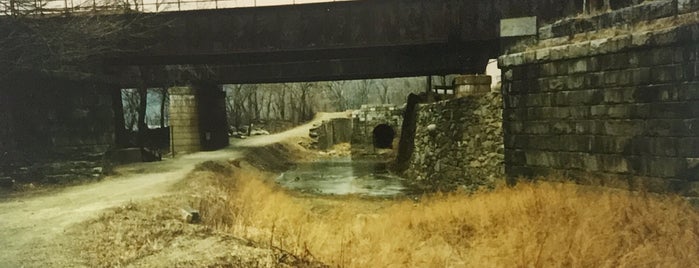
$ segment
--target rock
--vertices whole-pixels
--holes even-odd
[[[179,209],[182,217],[182,220],[186,223],[198,223],[202,220],[201,219],[199,211],[188,206],[185,206]]]

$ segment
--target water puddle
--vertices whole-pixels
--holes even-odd
[[[323,195],[347,195],[354,194],[368,196],[384,197],[405,194],[408,189],[403,178],[390,174],[387,169],[386,163],[368,162],[359,162],[348,159],[308,163],[298,165],[294,170],[287,171],[278,177],[276,181],[284,187],[302,192]]]

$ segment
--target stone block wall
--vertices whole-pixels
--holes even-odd
[[[420,104],[417,109],[417,113],[414,149],[405,175],[419,186],[428,190],[452,190],[458,187],[463,187],[468,190],[474,190],[480,187],[492,187],[497,180],[504,178],[504,154],[502,130],[502,101],[501,94],[497,92],[488,92],[430,104]]]
[[[172,130],[172,134],[171,138],[174,149],[174,154],[178,154],[196,152],[201,150],[201,140],[199,128],[199,123],[198,104],[194,89],[187,87],[175,87],[169,89],[170,98],[169,111],[169,123]]]
[[[567,178],[578,182],[635,189],[642,188],[659,192],[676,192],[686,195],[697,195],[699,186],[699,19],[697,1],[652,1],[596,16],[563,20],[539,29],[539,42],[532,47],[516,48],[498,60],[503,73],[505,150],[506,173],[509,178],[547,176],[552,179]]]
[[[374,151],[373,144],[373,132],[376,127],[383,124],[390,126],[395,132],[395,139],[396,143],[400,136],[403,119],[402,116],[402,109],[400,109],[394,105],[363,105],[360,110],[355,111],[352,115],[352,135],[351,140],[353,156],[359,156],[363,154],[370,154]]]
[[[317,137],[317,142],[318,149],[322,150],[326,150],[337,144],[350,142],[353,129],[352,120],[348,118],[334,118],[334,119],[323,121],[321,125],[311,131],[314,131]]]

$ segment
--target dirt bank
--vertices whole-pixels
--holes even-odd
[[[144,223],[135,225],[130,222],[124,222],[124,230],[128,230],[127,225],[139,229],[150,229],[155,224],[172,224],[172,209],[177,209],[183,192],[175,186],[192,172],[197,164],[208,161],[232,161],[241,157],[244,151],[256,146],[263,146],[287,139],[298,139],[306,136],[312,125],[326,118],[343,115],[339,114],[323,114],[313,121],[296,129],[268,137],[264,136],[251,138],[228,149],[215,152],[202,152],[160,162],[135,164],[118,167],[115,175],[110,176],[99,182],[47,191],[20,194],[0,199],[0,267],[56,267],[109,266],[109,264],[124,264],[167,267],[168,262],[148,264],[147,256],[135,255],[139,258],[126,257],[132,262],[121,262],[117,259],[107,262],[94,261],[87,256],[93,253],[112,257],[109,247],[94,248],[80,257],[81,239],[75,237],[76,233],[66,232],[74,226],[86,227],[82,223],[96,220],[115,221],[107,215],[116,215],[131,219],[138,218]],[[197,246],[213,242],[204,239],[170,244],[184,252],[197,252]],[[94,229],[95,233],[115,231],[106,227],[106,229]],[[103,211],[115,207],[126,215],[115,214],[114,210]],[[185,231],[200,237],[200,230]],[[233,240],[223,237],[217,237],[222,241],[226,243]],[[187,261],[175,257],[173,262]],[[109,237],[105,243],[109,243],[115,237]],[[174,248],[160,250],[175,252]],[[124,209],[130,207],[140,208],[138,210]],[[161,244],[151,247],[160,248]],[[168,206],[162,206],[164,201]]]

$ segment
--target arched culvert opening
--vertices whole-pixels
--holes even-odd
[[[396,134],[392,127],[386,124],[382,124],[375,127],[373,131],[373,143],[375,148],[389,149],[392,148],[392,144]]]

